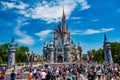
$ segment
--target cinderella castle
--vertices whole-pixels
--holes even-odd
[[[82,49],[79,42],[78,45],[74,44],[71,38],[70,32],[68,26],[66,24],[66,16],[64,11],[64,7],[63,9],[62,22],[60,25],[56,26],[55,25],[54,32],[54,38],[53,42],[51,39],[49,45],[48,42],[46,42],[44,43],[43,52],[43,57],[44,61],[48,62],[49,63],[58,63],[67,62],[71,62],[80,61],[82,58]]]

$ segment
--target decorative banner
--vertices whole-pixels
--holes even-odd
[[[12,55],[13,57],[12,53],[9,53],[8,62],[8,66],[12,66]]]
[[[110,62],[110,51],[108,50],[106,50],[106,55],[107,53],[106,57],[107,55],[107,61]]]

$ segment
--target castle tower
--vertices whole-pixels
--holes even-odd
[[[76,45],[75,46],[75,60],[79,60],[79,58],[78,49]]]
[[[54,63],[54,45],[52,41],[51,40],[49,47],[50,60],[50,63]]]
[[[8,63],[8,67],[14,67],[15,65],[15,57],[16,47],[16,43],[14,42],[14,38],[13,36],[10,44],[9,42],[9,48],[8,52],[9,50]]]
[[[66,62],[70,62],[71,60],[71,56],[70,49],[70,45],[69,41],[67,41],[65,47],[65,51],[64,58]]]
[[[46,42],[44,43],[43,52],[43,60],[46,61],[47,59],[48,46],[48,43]]]
[[[104,35],[104,41],[103,50],[104,48],[105,61],[108,63],[113,63],[112,59],[111,50],[110,42],[107,41],[107,38],[105,32]]]
[[[83,58],[82,53],[82,46],[81,48],[80,43],[78,43],[78,48],[79,60],[82,60],[82,56]]]

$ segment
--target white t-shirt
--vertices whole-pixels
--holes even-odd
[[[59,70],[56,70],[56,75],[59,75]]]
[[[101,69],[100,71],[99,69],[96,73],[96,75],[101,75],[102,73]]]
[[[36,73],[37,70],[35,68],[33,73]]]
[[[41,79],[45,79],[46,77],[46,73],[45,72],[41,72]]]
[[[85,77],[81,74],[80,73],[80,78],[77,80],[85,80]]]

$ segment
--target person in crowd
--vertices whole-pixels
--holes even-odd
[[[33,75],[34,79],[36,75],[36,70],[37,72],[36,68],[36,66],[33,70]]]
[[[5,75],[6,71],[6,68],[4,66],[3,69],[1,72],[1,78],[0,79],[2,80],[6,80],[6,73]]]
[[[66,73],[65,75],[63,72],[62,77],[60,80],[66,80]]]
[[[77,74],[73,69],[72,74],[72,80],[77,80]]]
[[[115,77],[116,80],[120,80],[120,73],[118,72],[116,72]]]
[[[45,80],[47,74],[46,74],[45,70],[42,69],[42,71],[40,75],[41,76],[41,80]]]
[[[18,68],[17,75],[17,79],[21,79],[22,78],[20,70]]]
[[[96,74],[98,78],[98,80],[101,80],[102,71],[101,70],[100,65],[97,69]]]
[[[83,72],[78,72],[77,76],[77,80],[85,80],[85,78],[83,74],[81,73]]]
[[[25,67],[24,69],[23,67],[20,71],[22,79],[23,77],[24,79],[24,73],[23,75],[24,71],[26,71]]]
[[[11,80],[16,80],[16,75],[13,69],[12,72],[10,76],[11,76]]]
[[[88,79],[89,80],[94,80],[95,78],[95,74],[94,74],[92,69],[90,69],[88,73],[88,77],[87,75]]]
[[[46,80],[51,80],[52,78],[52,74],[49,70],[46,76]]]
[[[1,80],[7,80],[5,75],[3,75]]]
[[[33,80],[33,75],[31,69],[30,72],[28,76],[28,80]]]
[[[35,80],[41,79],[40,78],[40,73],[39,69],[37,69],[35,75]]]

